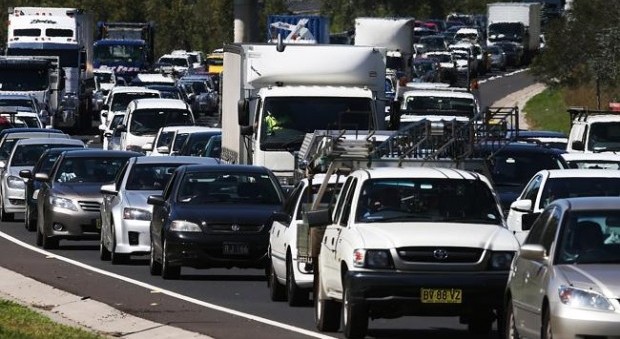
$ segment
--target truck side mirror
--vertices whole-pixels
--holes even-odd
[[[583,141],[577,140],[572,142],[572,149],[576,151],[584,151],[585,148],[584,145]]]
[[[249,125],[249,101],[246,99],[240,99],[238,103],[238,124],[241,126],[245,126]]]

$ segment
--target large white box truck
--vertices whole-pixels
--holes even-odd
[[[363,133],[384,128],[385,103],[385,49],[381,48],[340,45],[315,45],[233,44],[224,46],[224,63],[226,67],[222,82],[222,160],[229,163],[251,164],[264,166],[272,170],[284,185],[294,184],[295,155],[300,149],[307,133],[312,133],[316,130],[348,130]]]
[[[532,57],[538,53],[540,45],[541,23],[541,7],[540,3],[528,3],[506,2],[504,3],[492,3],[487,5],[488,22],[487,31],[487,45],[492,45],[497,42],[502,41],[508,41],[513,42],[519,45],[523,48],[524,56],[526,63],[530,61]]]

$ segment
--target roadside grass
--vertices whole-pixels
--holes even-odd
[[[570,122],[569,115],[566,111],[567,106],[564,99],[564,91],[561,89],[553,89],[547,88],[542,92],[529,100],[524,107],[528,123],[531,129],[560,131],[566,133],[570,131]]]
[[[102,339],[106,337],[85,330],[57,323],[41,314],[28,308],[6,300],[0,300],[0,338],[7,339],[56,339]]]

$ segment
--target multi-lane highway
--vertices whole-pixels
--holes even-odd
[[[35,234],[25,230],[22,221],[0,224],[0,265],[14,271],[75,294],[100,301],[132,314],[161,323],[165,323],[218,338],[248,338],[343,337],[342,333],[320,333],[315,330],[312,305],[292,308],[285,303],[275,303],[269,300],[269,292],[263,271],[254,269],[227,269],[196,270],[183,267],[181,280],[172,281],[149,275],[148,257],[134,258],[130,264],[114,265],[99,260],[98,241],[61,241],[60,249],[46,252],[35,247]],[[443,318],[408,317],[392,320],[372,320],[369,326],[369,336],[377,338],[468,338],[467,327],[459,323],[457,318]],[[487,106],[510,93],[534,83],[534,79],[524,71],[509,75],[490,78],[480,83],[480,99],[482,107]]]

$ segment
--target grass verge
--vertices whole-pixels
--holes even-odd
[[[0,300],[0,338],[7,339],[36,339],[40,338],[51,339],[59,338],[66,339],[102,339],[106,337],[81,329],[61,324],[55,322],[41,314],[28,308],[6,300]]]
[[[553,89],[547,88],[542,92],[529,100],[524,107],[528,123],[531,129],[561,131],[567,134],[570,130],[570,123],[569,114],[566,112],[567,106],[565,102],[565,94],[563,89]]]

